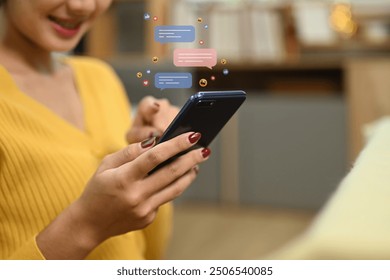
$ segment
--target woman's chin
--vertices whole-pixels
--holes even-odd
[[[80,40],[76,40],[73,42],[69,42],[64,41],[56,42],[51,43],[46,46],[45,49],[50,52],[69,52],[73,50],[77,45]]]

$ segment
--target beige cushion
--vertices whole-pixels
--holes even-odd
[[[390,118],[384,118],[370,129],[368,143],[359,156],[354,166],[342,182],[327,204],[306,232],[291,243],[269,257],[273,259],[390,259]]]

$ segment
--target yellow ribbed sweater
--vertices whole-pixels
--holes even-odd
[[[0,66],[0,259],[44,259],[35,242],[35,236],[72,202],[78,198],[87,182],[98,166],[103,156],[126,146],[125,133],[130,128],[130,113],[128,103],[122,86],[112,69],[102,62],[89,58],[68,57],[63,60],[72,67],[76,84],[84,109],[85,130],[81,131],[57,115],[52,111],[20,91],[11,76],[4,67]],[[170,229],[171,208],[169,204],[160,208],[158,217],[153,224],[146,229],[111,238],[100,245],[86,258],[90,259],[137,259],[161,257]]]

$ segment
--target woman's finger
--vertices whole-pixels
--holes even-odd
[[[145,179],[144,183],[150,186],[147,190],[146,196],[150,196],[164,188],[182,176],[190,170],[197,171],[196,166],[200,163],[206,160],[210,154],[210,150],[208,149],[201,148],[189,152],[179,157],[170,163],[160,169]]]
[[[185,174],[174,181],[172,183],[150,197],[149,202],[153,206],[157,207],[173,200],[182,194],[189,186],[195,179],[198,173],[195,167],[185,173]]]
[[[109,169],[116,168],[125,164],[132,161],[151,148],[156,144],[156,137],[152,137],[138,143],[131,144],[120,150],[114,153],[108,155],[103,159],[102,163],[99,167],[98,172]]]
[[[126,135],[126,139],[128,143],[135,143],[151,137],[159,137],[163,134],[161,133],[163,132],[157,131],[157,129],[151,126],[147,126],[137,127],[134,126]]]
[[[139,103],[137,107],[137,112],[134,121],[133,125],[136,126],[142,126],[146,124],[150,124],[153,118],[154,114],[155,114],[159,111],[160,107],[159,102],[158,104],[157,99],[151,96],[145,96]]]
[[[160,109],[155,114],[151,116],[151,122],[152,126],[159,129],[160,130],[164,130],[169,126],[172,121],[177,115],[179,111],[177,107],[172,105],[167,99],[158,99],[156,102],[160,105]]]
[[[162,143],[149,150],[141,155],[135,160],[122,168],[126,168],[125,172],[132,178],[137,178],[141,179],[145,178],[147,174],[157,166],[163,162],[180,153],[187,150],[198,142],[201,136],[200,133],[189,132],[180,135],[168,141]]]

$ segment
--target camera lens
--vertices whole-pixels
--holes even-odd
[[[211,107],[215,104],[215,100],[202,100],[198,102],[196,106],[199,107],[201,107],[206,108]]]

